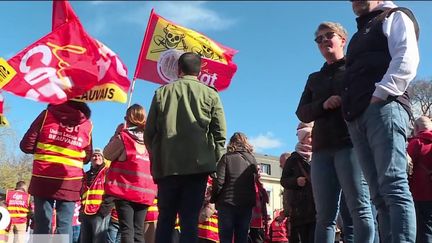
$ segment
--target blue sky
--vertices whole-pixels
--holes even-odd
[[[350,36],[356,31],[355,17],[348,1],[321,1],[231,2],[227,1],[215,2],[150,2],[78,1],[70,2],[87,31],[94,37],[100,40],[118,54],[128,68],[130,79],[133,74],[151,8],[167,19],[198,31],[227,46],[240,50],[233,60],[239,67],[229,88],[220,94],[225,109],[228,132],[228,138],[236,131],[244,131],[255,146],[257,152],[277,156],[285,151],[292,151],[297,141],[295,135],[298,122],[295,111],[306,80],[310,73],[320,69],[324,61],[313,41],[313,34],[320,21],[337,21],[345,26]],[[2,24],[0,38],[0,57],[8,59],[24,48],[49,32],[51,28],[51,13],[52,5],[50,1],[10,2],[0,1]],[[431,79],[432,32],[431,17],[432,3],[427,1],[394,1],[398,5],[408,7],[415,13],[420,25],[420,52],[421,60],[417,77]],[[16,151],[19,141],[34,119],[47,105],[4,93],[6,113],[18,140],[8,143],[10,149]],[[126,104],[108,102],[90,103],[94,127],[93,138],[95,147],[104,147],[118,124],[122,121],[126,108]],[[138,79],[131,103],[141,103],[148,111],[154,91],[159,85]]]

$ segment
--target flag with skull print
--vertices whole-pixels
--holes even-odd
[[[177,61],[180,55],[185,52],[194,52],[198,54],[202,57],[202,68],[198,79],[202,82],[219,90],[224,90],[228,87],[237,69],[236,64],[231,60],[238,51],[222,45],[202,34],[169,21],[158,15],[152,10],[145,34],[134,77],[157,83],[164,84],[172,82],[178,78]]]

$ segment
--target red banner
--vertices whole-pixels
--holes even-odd
[[[41,102],[57,104],[62,103],[69,99],[82,94],[94,86],[98,83],[98,71],[97,62],[100,56],[97,44],[85,31],[79,21],[75,16],[71,16],[68,22],[57,27],[50,33],[29,46],[10,59],[6,62],[0,63],[7,72],[6,77],[0,77],[0,88],[19,96]]]
[[[90,90],[79,96],[74,98],[75,100],[79,100],[87,102],[99,101],[103,100],[108,101],[113,101],[125,103],[127,100],[127,93],[131,83],[127,76],[127,68],[115,53],[109,48],[99,41],[93,38],[98,46],[100,56],[98,62],[97,60],[99,74],[98,77],[98,84]],[[70,19],[77,18],[68,1],[53,1],[53,5],[52,26],[53,30],[59,26],[65,23]]]
[[[198,79],[202,82],[219,90],[225,90],[230,84],[231,80],[237,69],[236,64],[231,60],[237,51],[233,49],[226,47],[212,40],[206,36],[190,29],[183,27],[165,19],[157,14],[152,10],[147,27],[137,64],[134,77],[157,83],[164,84],[172,82],[177,79],[177,61],[179,56],[185,52],[194,52],[202,55],[202,69]]]

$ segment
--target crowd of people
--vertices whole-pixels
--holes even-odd
[[[261,182],[259,165],[254,156],[254,150],[244,133],[234,132],[226,147],[226,124],[223,106],[216,90],[201,83],[197,78],[201,70],[201,56],[190,52],[182,54],[178,61],[179,79],[156,90],[147,116],[144,108],[136,103],[127,109],[123,123],[119,124],[104,149],[93,149],[91,111],[84,102],[70,101],[57,105],[50,104],[33,122],[20,143],[21,151],[35,156],[28,193],[25,182],[18,182],[16,188],[7,192],[5,203],[13,220],[5,233],[11,242],[24,242],[22,236],[30,224],[34,234],[47,235],[58,234],[67,235],[67,242],[112,242],[189,243],[196,242],[247,243],[271,242],[333,243],[341,230],[343,242],[377,243],[432,242],[432,123],[429,117],[415,118],[413,135],[408,132],[409,121],[413,119],[406,90],[416,74],[419,58],[417,43],[419,26],[410,10],[398,7],[390,1],[351,1],[358,29],[349,42],[347,32],[340,23],[324,22],[317,27],[314,40],[325,61],[322,69],[309,75],[296,112],[300,123],[297,128],[298,141],[294,152],[281,154],[280,164],[282,171],[280,182],[283,187],[283,207],[270,222],[267,211],[268,195]],[[91,162],[90,170],[83,172],[83,165]],[[412,165],[412,173],[406,173],[409,159]]]

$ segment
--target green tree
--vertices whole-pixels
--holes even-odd
[[[17,181],[23,180],[28,183],[29,183],[31,177],[32,165],[32,156],[23,154],[19,152],[17,153],[18,142],[16,138],[17,137],[14,130],[10,128],[1,128],[0,131],[0,189],[9,189],[14,188]]]

